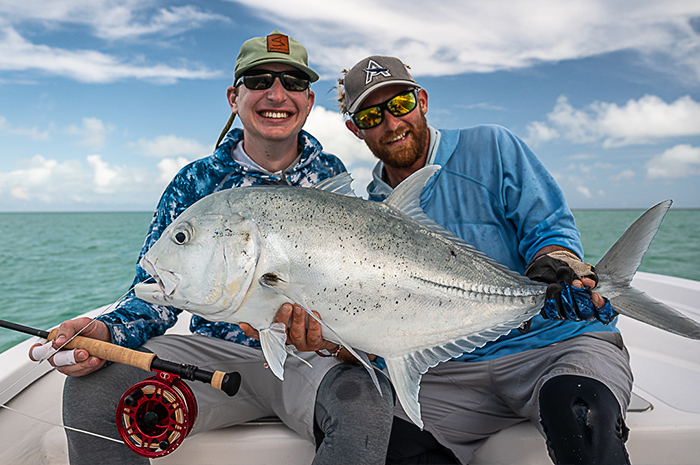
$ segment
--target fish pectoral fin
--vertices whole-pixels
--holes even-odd
[[[296,303],[304,308],[308,307],[306,304],[303,294],[303,285],[291,283],[283,280],[280,276],[274,273],[265,273],[260,279],[260,283],[262,286],[275,291],[284,296],[292,302]]]
[[[309,367],[309,368],[313,368],[312,364],[297,354],[295,349],[293,345],[286,344],[285,349],[287,353],[287,354],[299,360]]]
[[[273,323],[270,327],[259,330],[259,336],[264,356],[270,369],[277,378],[284,381],[284,365],[287,355],[286,341],[287,337],[284,323]]]
[[[418,397],[422,372],[412,361],[411,355],[401,356],[402,357],[385,358],[387,369],[398,398],[406,414],[419,428],[423,429],[423,422],[421,418],[420,407]]]
[[[307,314],[321,324],[324,329],[334,336],[334,340],[341,345],[353,355],[365,368],[368,372],[380,395],[383,395],[375,372],[370,363],[367,355],[363,352],[358,353],[347,343],[327,324],[319,318],[311,311],[306,303],[302,292],[303,286],[297,284],[286,282],[277,275],[272,273],[267,273],[261,277],[260,281],[263,286],[272,289],[281,294],[291,301],[301,306]]]
[[[286,282],[277,275],[273,273],[267,273],[260,278],[261,284],[266,287],[272,289],[281,294],[291,301],[301,306],[308,315],[320,323],[328,332],[334,336],[334,340],[346,349],[359,361],[360,361],[368,372],[380,395],[382,395],[382,391],[375,373],[366,354],[362,352],[358,353],[347,343],[327,324],[319,318],[311,311],[306,303],[302,292],[303,286],[298,284]]]

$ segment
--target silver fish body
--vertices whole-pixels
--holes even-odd
[[[416,424],[421,425],[418,397],[420,375],[433,365],[477,348],[524,323],[542,310],[546,286],[514,273],[445,231],[421,212],[418,201],[420,190],[439,167],[426,167],[407,180],[382,204],[323,190],[348,183],[339,179],[318,190],[278,186],[229,189],[203,198],[176,219],[140,262],[158,283],[136,285],[136,295],[150,302],[178,307],[211,320],[250,324],[260,332],[262,346],[271,368],[281,379],[286,352],[284,331],[271,323],[280,305],[291,300],[320,315],[325,338],[356,350],[383,356],[403,408]],[[618,290],[614,285],[606,288],[611,292]]]

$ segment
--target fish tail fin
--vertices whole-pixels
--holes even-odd
[[[631,286],[631,282],[663,220],[672,203],[670,199],[653,206],[634,222],[598,263],[595,268],[600,284],[596,290],[603,295],[609,295],[612,306],[619,313],[676,334],[693,339],[700,339],[700,324],[682,314],[676,310],[654,299],[643,292]]]

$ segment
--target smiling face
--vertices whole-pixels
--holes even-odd
[[[251,90],[240,84],[237,89],[230,87],[227,95],[232,111],[239,116],[243,124],[245,141],[259,145],[279,142],[296,144],[297,137],[309,114],[314,102],[314,93],[309,89],[298,92],[285,90],[279,79],[275,79],[272,86],[268,89],[258,90]],[[285,64],[275,63],[269,63],[255,67],[250,70],[289,71],[298,71],[294,67]]]
[[[387,111],[383,111],[383,120],[378,126],[369,129],[361,130],[350,121],[347,122],[348,128],[358,137],[364,140],[374,155],[382,161],[387,167],[404,170],[406,169],[414,171],[424,166],[429,144],[429,134],[425,114],[427,110],[427,92],[422,88],[418,92],[418,107],[406,115],[399,117],[394,116]],[[367,97],[359,108],[364,109],[382,103],[403,92],[411,89],[406,86],[391,86],[380,88]]]

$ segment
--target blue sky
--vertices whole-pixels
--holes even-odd
[[[312,86],[317,102],[305,128],[321,140],[325,149],[340,156],[356,178],[356,191],[363,194],[374,160],[365,147],[346,130],[335,106],[333,88],[341,71],[371,53],[399,56],[429,93],[428,122],[436,128],[458,128],[493,122],[508,127],[528,143],[559,182],[572,208],[644,208],[671,197],[676,208],[700,208],[700,1],[634,1],[589,0],[473,1],[355,0],[349,3],[323,1],[215,0],[209,1],[103,0],[0,0],[0,211],[73,211],[152,210],[169,179],[183,164],[210,154],[230,111],[225,99],[235,57],[243,40],[279,29],[302,42],[309,51],[311,65],[323,77]]]

